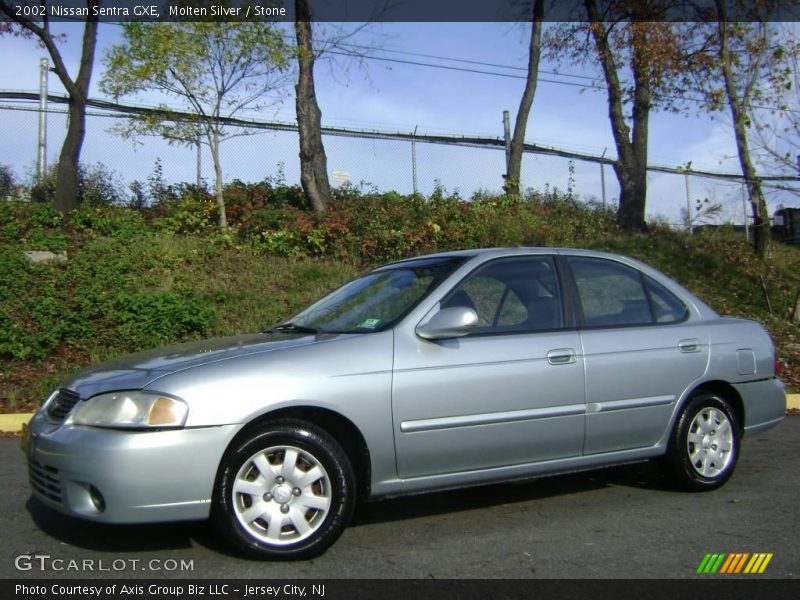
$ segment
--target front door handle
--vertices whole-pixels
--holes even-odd
[[[550,365],[559,365],[575,363],[577,358],[575,350],[571,348],[564,348],[560,349],[556,349],[550,350],[547,354],[547,360]]]
[[[700,348],[700,341],[697,339],[685,339],[679,341],[678,346],[679,351],[683,353],[691,353],[698,352]]]

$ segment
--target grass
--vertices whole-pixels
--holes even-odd
[[[27,326],[31,334],[19,342],[33,347],[31,358],[0,357],[0,413],[34,410],[65,377],[80,368],[119,355],[172,342],[257,331],[277,323],[358,273],[356,266],[325,260],[294,260],[257,254],[248,248],[214,247],[202,238],[156,234],[133,239],[124,244],[109,238],[97,238],[69,246],[70,260],[63,264],[29,265],[15,262],[15,292],[0,298],[0,314],[11,314],[16,329]],[[36,304],[55,305],[55,316],[26,324],[26,315],[37,313]],[[68,324],[57,331],[59,338],[54,345],[43,328],[58,328],[56,321]]]
[[[321,258],[287,258],[269,255],[263,248],[212,235],[177,234],[158,230],[128,215],[116,220],[110,217],[98,227],[66,231],[58,227],[58,219],[28,210],[22,215],[11,216],[0,228],[0,384],[0,412],[20,412],[35,409],[66,376],[81,368],[117,355],[174,342],[255,331],[280,322],[304,306],[385,257],[365,255],[344,261]],[[647,234],[624,235],[607,227],[600,233],[585,225],[578,230],[565,214],[549,214],[539,205],[536,213],[553,244],[595,248],[637,257],[676,279],[722,314],[757,319],[770,331],[785,365],[783,380],[795,391],[800,391],[800,326],[789,319],[800,284],[800,249],[776,244],[769,261],[759,262],[741,236],[727,230],[691,235],[656,226]],[[522,234],[524,244],[542,237],[543,231],[507,231],[507,219],[488,222],[487,228],[495,232],[492,245],[514,245]],[[32,265],[23,258],[22,249],[33,249],[31,240],[39,240],[38,246],[68,250],[68,262]],[[431,250],[448,250],[459,246],[451,242]],[[770,313],[762,286],[763,278],[772,308]],[[592,214],[579,214],[586,224],[591,222]],[[7,209],[0,205],[0,220]]]

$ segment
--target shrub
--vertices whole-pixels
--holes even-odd
[[[126,205],[127,200],[120,174],[106,166],[102,162],[92,164],[79,164],[79,197],[78,201],[79,205],[93,206]],[[45,176],[40,182],[37,178],[31,185],[30,196],[32,202],[52,204],[54,199],[57,182],[58,164],[54,163],[50,165]]]
[[[129,239],[133,237],[149,234],[149,229],[141,212],[122,207],[108,206],[96,207],[80,206],[69,214],[69,223],[73,230],[90,234]]]
[[[251,215],[255,212],[271,207],[281,208],[289,207],[301,210],[305,208],[307,204],[302,189],[298,186],[289,186],[279,180],[277,181],[271,178],[266,178],[260,182],[251,184],[236,180],[225,185],[223,190],[228,220],[231,225],[237,225],[248,226]]]
[[[115,315],[119,322],[118,333],[130,347],[143,348],[155,346],[194,334],[207,335],[216,316],[213,308],[203,301],[201,297],[189,289],[177,287],[170,291],[165,291],[130,293],[120,293],[116,298],[114,304]]]
[[[63,217],[51,204],[37,204],[13,201],[0,202],[0,244],[6,243],[24,250],[39,250],[62,251],[67,248],[67,237],[61,229]]]
[[[255,209],[246,216],[239,230],[239,238],[270,254],[291,257],[324,256],[373,263],[398,259],[416,254],[474,247],[536,245],[573,245],[597,235],[617,231],[613,214],[587,206],[554,190],[544,195],[530,194],[524,199],[481,193],[469,202],[456,195],[446,195],[442,187],[426,201],[420,197],[405,196],[392,192],[384,194],[363,194],[354,188],[349,196],[337,189],[337,200],[324,215],[315,215],[289,206]]]
[[[0,278],[5,283],[0,288],[0,359],[39,360],[61,351],[91,353],[97,348],[104,354],[131,351],[191,337],[207,335],[216,318],[211,301],[184,285],[173,284],[168,276],[170,267],[181,267],[187,260],[184,249],[172,253],[165,239],[162,244],[153,235],[123,240],[115,237],[97,236],[83,240],[78,251],[65,263],[36,265],[29,263],[18,248],[0,243]]]
[[[14,174],[10,166],[4,164],[0,164],[0,201],[4,200],[12,195],[15,188],[16,182]]]
[[[50,165],[45,174],[45,176],[40,179],[37,177],[31,185],[30,192],[30,198],[32,203],[41,203],[52,204],[55,196],[56,183],[57,177],[57,162]]]
[[[214,199],[205,190],[194,187],[184,189],[183,194],[178,199],[160,202],[154,209],[153,213],[154,217],[153,224],[157,230],[171,233],[190,234],[196,234],[207,233],[215,229],[217,214],[217,209]]]
[[[79,184],[79,204],[92,207],[117,205],[122,206],[127,203],[121,176],[113,170],[99,162],[92,165],[81,165],[79,172],[80,179]]]

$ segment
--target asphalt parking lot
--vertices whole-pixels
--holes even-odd
[[[360,506],[350,527],[332,549],[315,560],[290,563],[260,562],[238,558],[218,545],[203,522],[131,526],[104,526],[62,517],[30,499],[25,463],[16,438],[0,439],[0,529],[3,533],[0,578],[98,577],[199,578],[623,578],[676,578],[699,577],[695,572],[706,553],[762,552],[774,554],[764,574],[745,577],[795,578],[800,574],[800,528],[797,521],[800,486],[800,417],[792,416],[770,431],[745,439],[737,470],[730,482],[715,493],[693,494],[672,491],[654,464],[649,463],[514,484],[507,484],[384,501]]]

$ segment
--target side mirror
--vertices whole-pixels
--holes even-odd
[[[468,334],[478,323],[478,314],[471,308],[458,306],[443,309],[436,313],[430,320],[423,324],[417,326],[416,330],[416,334],[424,339],[433,340],[460,337]]]

